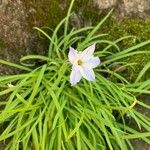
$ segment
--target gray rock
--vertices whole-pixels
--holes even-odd
[[[1,0],[0,3],[0,59],[2,59],[13,62],[18,62],[21,57],[28,54],[35,54],[39,52],[39,54],[41,54],[45,53],[43,49],[44,49],[43,45],[41,45],[38,41],[38,34],[34,32],[33,31],[33,25],[38,26],[38,22],[37,24],[33,18],[32,21],[32,26],[30,25],[28,21],[28,17],[33,15],[34,17],[35,12],[34,8],[30,7],[31,4],[29,2],[29,8],[27,9],[24,4],[23,1],[19,0],[13,0],[15,1],[9,0]],[[6,66],[0,65],[0,74],[11,74],[15,73],[14,69]]]
[[[1,0],[0,3],[0,41],[4,42],[6,46],[5,49],[6,55],[8,54],[7,50],[8,51],[16,49],[20,51],[15,52],[18,53],[24,53],[20,55],[31,53],[34,51],[30,49],[32,48],[37,49],[44,49],[37,41],[37,34],[33,34],[33,26],[45,25],[45,22],[44,22],[35,16],[39,13],[41,16],[40,17],[40,18],[44,18],[48,20],[50,16],[46,16],[46,12],[47,14],[52,10],[50,10],[46,8],[50,5],[55,5],[59,2],[55,1],[53,4],[51,0],[46,0],[42,1],[38,0],[36,3],[33,1],[28,2],[20,0]],[[93,7],[97,6],[100,10],[111,8],[114,8],[115,16],[119,17],[128,16],[133,17],[131,16],[136,16],[141,17],[150,18],[150,0],[93,0]],[[77,26],[80,26],[80,22],[83,20],[82,14],[82,10],[80,10],[80,13],[74,15],[74,23],[75,21]],[[59,3],[59,8],[56,6],[59,9],[65,10],[67,6],[67,1],[63,1],[62,3]],[[85,20],[84,19],[85,24],[90,24],[92,23]],[[34,6],[38,4],[38,9]],[[1,45],[0,44],[0,49],[2,48],[3,49]],[[39,53],[39,50],[35,51]],[[40,13],[37,11],[42,11]],[[8,57],[10,56],[4,56],[4,57]],[[30,21],[27,19],[30,18]],[[55,13],[54,11],[53,14]],[[56,16],[51,16],[54,17]]]
[[[116,5],[117,4],[117,0],[95,0],[93,1],[97,6],[98,4],[99,9],[105,9],[110,8]]]
[[[103,9],[114,8],[114,9],[116,12],[116,16],[122,17],[127,16],[133,17],[133,16],[144,18],[150,18],[150,0],[94,0],[94,4],[98,6],[99,9]]]

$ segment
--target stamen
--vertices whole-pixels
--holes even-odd
[[[78,65],[81,65],[82,64],[82,60],[79,59],[77,62]]]

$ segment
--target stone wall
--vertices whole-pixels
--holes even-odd
[[[12,61],[17,61],[23,55],[34,53],[35,54],[45,54],[47,47],[45,43],[43,44],[39,38],[37,33],[33,29],[34,26],[43,27],[41,26],[46,26],[54,28],[56,25],[65,15],[70,2],[70,0],[41,0],[43,1],[37,0],[38,1],[30,0],[31,1],[25,0],[0,0],[0,58]],[[141,18],[150,18],[150,0],[76,0],[74,9],[75,11],[73,19],[74,25],[79,26],[82,24],[86,25],[90,25],[100,20],[100,15],[102,11],[108,12],[107,9],[114,8],[114,18],[118,18],[123,19],[126,15],[126,17]],[[4,68],[0,66],[0,73],[9,73],[8,69],[1,69]]]
[[[28,47],[29,43],[31,43],[33,33],[32,27],[41,25],[42,26],[48,25],[45,21],[52,17],[56,19],[54,20],[59,20],[59,17],[62,18],[60,14],[61,11],[65,12],[66,7],[65,3],[67,3],[67,1],[63,0],[64,1],[56,0],[55,1],[49,0],[45,0],[41,1],[39,0],[35,3],[33,0],[29,1],[23,0],[1,0],[0,3],[0,40],[7,44],[17,48]],[[97,7],[101,10],[110,8],[114,8],[115,15],[118,17],[130,16],[131,17],[150,18],[150,0],[94,0],[91,3],[92,7],[89,7],[95,9],[95,7]],[[81,1],[85,6],[87,0],[78,0],[76,1]],[[58,19],[56,18],[58,17],[53,14],[59,14]],[[89,2],[93,0],[89,0],[88,0]],[[51,14],[51,16],[49,15],[47,14]],[[44,20],[42,19],[40,18],[44,18]],[[65,15],[64,13],[61,14]],[[42,15],[39,17],[37,16]],[[30,24],[29,22],[30,19]]]
[[[131,17],[136,17],[134,16],[144,18],[150,18],[150,0],[94,0],[94,2],[99,8],[100,9],[105,9],[114,7],[116,12],[116,15],[120,17],[128,16]]]

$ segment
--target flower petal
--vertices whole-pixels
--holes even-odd
[[[100,63],[100,59],[97,57],[92,57],[90,58],[83,63],[83,67],[89,68],[93,68],[97,67]]]
[[[69,61],[73,64],[75,61],[78,55],[78,53],[74,48],[70,47],[69,50],[69,54],[68,55]]]
[[[94,44],[85,49],[82,53],[82,54],[84,57],[88,57],[93,56],[93,55],[95,48],[95,44],[96,46],[95,42]]]
[[[79,67],[81,75],[86,79],[90,81],[94,81],[95,79],[95,75],[93,69],[85,67],[80,67],[82,66]]]
[[[81,80],[82,76],[78,67],[73,67],[72,70],[70,77],[70,81],[72,87],[73,86]]]

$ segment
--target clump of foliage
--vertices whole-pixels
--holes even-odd
[[[119,38],[115,41],[104,40],[104,37],[108,34],[96,34],[98,30],[100,30],[102,25],[109,16],[111,12],[95,26],[85,27],[68,31],[68,24],[74,0],[73,0],[69,8],[67,15],[57,26],[50,37],[46,32],[38,28],[35,28],[50,40],[48,56],[30,55],[21,58],[21,64],[16,64],[2,60],[0,60],[0,63],[26,71],[23,74],[14,75],[0,76],[0,84],[1,88],[0,95],[5,101],[1,102],[0,125],[3,129],[0,136],[0,141],[7,141],[6,149],[21,149],[26,150],[31,149],[42,150],[60,150],[62,149],[67,150],[82,149],[86,150],[105,149],[115,150],[124,149],[122,150],[134,149],[129,140],[138,138],[150,144],[150,118],[142,114],[135,109],[136,104],[149,109],[150,107],[136,98],[136,96],[142,93],[150,94],[150,79],[141,82],[141,78],[150,66],[149,62],[141,71],[135,81],[131,83],[125,78],[119,74],[117,70],[113,69],[112,65],[118,64],[122,67],[131,67],[133,63],[127,63],[122,60],[127,57],[143,53],[149,53],[149,51],[141,51],[140,48],[150,43],[150,40],[140,43],[126,49],[120,51],[117,43],[128,38],[128,36]],[[69,46],[74,45],[78,50],[82,50],[94,43],[97,43],[98,48],[103,44],[107,45],[103,49],[97,48],[95,55],[101,58],[102,62],[95,70],[96,74],[96,82],[90,82],[83,79],[82,81],[72,88],[69,82],[69,77],[71,70],[71,66],[68,61],[67,55]],[[138,127],[138,130],[132,128],[127,124],[126,117],[127,116],[134,120]],[[36,60],[42,62],[41,66],[34,65]],[[64,31],[60,37],[58,33],[63,27]],[[110,80],[112,76],[116,78],[116,83]],[[115,51],[110,51],[113,46]]]

